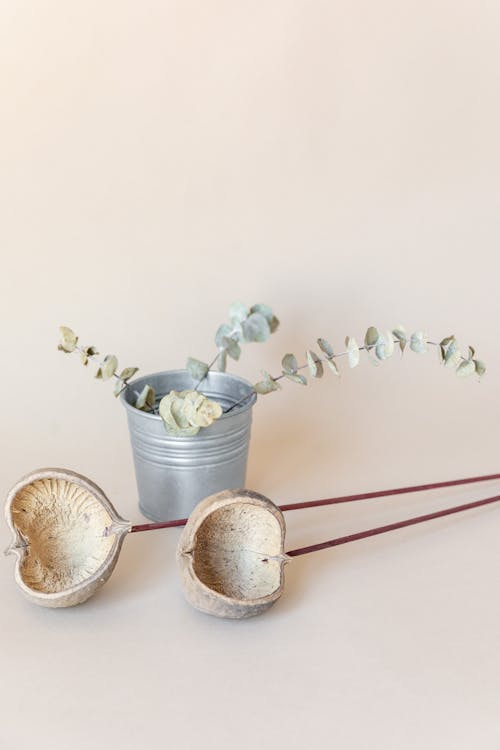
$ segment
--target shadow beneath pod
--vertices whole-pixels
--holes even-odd
[[[175,560],[176,549],[180,530],[174,529],[161,529],[142,533],[128,534],[124,542],[121,554],[112,577],[105,587],[105,593],[108,598],[120,599],[133,596],[137,592],[156,584],[167,576],[176,576],[177,572]]]

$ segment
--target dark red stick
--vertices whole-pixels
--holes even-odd
[[[337,497],[327,499],[289,504],[279,506],[282,511],[295,510],[355,501],[402,494],[455,486],[491,480],[500,479],[500,474],[491,474],[461,479],[413,486]],[[187,519],[178,519],[164,522],[140,524],[132,526],[131,533],[137,532],[182,526],[186,524]]]
[[[490,480],[500,479],[500,474],[491,474],[455,480],[432,483],[379,491],[344,496],[322,500],[310,501],[285,505],[281,505],[280,510],[285,511],[323,506],[386,496],[390,496],[435,489],[462,485]]]
[[[293,557],[302,555],[328,548],[341,545],[402,528],[445,516],[490,504],[500,500],[500,495],[450,508],[398,522],[356,533],[324,542],[286,552],[288,556]]]
[[[177,519],[171,521],[161,522],[157,522],[141,524],[133,525],[130,530],[130,533],[146,531],[159,529],[177,527],[186,525],[188,519]]]

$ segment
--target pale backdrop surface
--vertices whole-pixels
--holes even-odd
[[[22,474],[41,466],[65,466],[97,481],[126,518],[140,520],[124,413],[106,385],[56,350],[58,324],[71,325],[84,340],[147,372],[183,366],[186,356],[211,357],[215,331],[233,300],[270,303],[283,323],[266,346],[248,346],[234,371],[255,381],[262,367],[276,372],[284,352],[301,353],[323,335],[339,350],[347,333],[361,339],[367,326],[422,328],[437,339],[454,332],[464,346],[472,343],[489,367],[484,381],[460,380],[439,368],[435,352],[348,371],[301,388],[291,383],[256,404],[247,485],[281,502],[499,471],[498,313],[500,161],[500,5],[491,0],[200,2],[1,1],[0,5],[0,126],[2,398],[0,491],[3,495]],[[500,743],[500,509],[495,508],[297,559],[288,567],[285,595],[266,616],[246,622],[220,622],[191,610],[183,601],[173,563],[178,530],[128,538],[111,581],[85,606],[65,611],[42,610],[25,603],[12,582],[13,557],[0,564],[0,745],[25,748],[273,748],[497,750]],[[288,516],[289,548],[498,492],[498,484],[308,512]],[[10,541],[5,524],[0,529],[0,546]]]

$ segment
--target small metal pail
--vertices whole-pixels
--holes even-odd
[[[168,434],[160,416],[140,411],[133,406],[137,394],[147,383],[154,388],[158,400],[172,390],[180,391],[194,388],[193,379],[186,370],[172,370],[145,376],[129,383],[120,398],[126,408],[138,490],[140,511],[150,520],[159,521],[187,517],[200,500],[223,489],[244,488],[251,426],[252,407],[257,397],[251,384],[242,378],[226,373],[210,372],[203,382],[200,391],[208,397],[219,402],[223,409],[242,401],[240,405],[222,416],[207,428],[201,428],[197,435],[189,437],[176,437]]]

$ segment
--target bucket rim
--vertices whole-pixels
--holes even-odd
[[[135,385],[150,378],[168,375],[183,375],[189,372],[184,368],[178,369],[166,370],[154,372],[137,378],[127,383],[126,387],[122,392],[119,397],[122,404],[127,410],[137,416],[143,417],[155,421],[163,421],[159,414],[152,414],[138,409],[127,401],[126,396],[128,390]],[[248,387],[250,391],[247,400],[237,407],[227,413],[223,413],[217,420],[218,422],[222,420],[229,419],[246,411],[252,408],[257,399],[257,393],[253,389],[253,385],[246,379],[231,373],[214,371],[210,371],[208,375],[214,375],[219,378],[236,381]],[[144,381],[143,385],[147,384]]]

